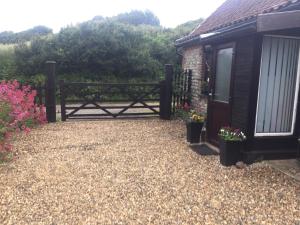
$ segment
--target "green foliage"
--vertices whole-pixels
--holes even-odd
[[[11,31],[5,31],[0,33],[0,43],[5,44],[10,44],[24,42],[29,41],[36,37],[43,36],[47,35],[52,33],[52,29],[48,28],[44,26],[37,26],[32,28],[21,32],[15,33]]]
[[[14,156],[12,152],[7,153],[5,152],[0,152],[0,165],[8,162],[12,161]]]
[[[23,84],[27,84],[36,86],[45,84],[46,78],[47,77],[43,74],[37,74],[29,77],[25,76],[22,76],[24,75],[14,77],[12,78],[18,81]],[[11,80],[13,79],[9,79],[7,80]]]
[[[31,128],[32,128],[38,124],[33,118],[30,118],[26,120],[25,119],[24,123],[26,127]]]
[[[0,35],[0,43],[5,44],[17,43],[16,42],[16,40],[15,33],[11,31],[3,31],[5,32],[1,32]]]
[[[179,108],[175,110],[175,115],[174,115],[176,119],[179,119],[184,121],[188,121],[190,117],[189,111],[183,109],[179,109]]]
[[[54,59],[57,63],[57,69],[58,79],[63,79],[75,81],[139,81],[160,80],[164,75],[164,64],[171,63],[169,64],[179,65],[179,57],[176,53],[174,43],[176,39],[186,34],[196,22],[180,26],[174,29],[167,29],[160,26],[159,20],[151,11],[133,11],[129,13],[124,13],[114,17],[108,18],[98,16],[89,21],[84,22],[75,26],[71,26],[61,29],[59,33],[55,34],[40,35],[34,38],[29,42],[23,42],[16,45],[14,50],[13,71],[10,71],[11,78],[16,78],[22,81],[34,81],[42,79],[41,73],[44,74],[45,61]]]
[[[0,142],[4,140],[4,136],[7,132],[9,128],[6,125],[11,119],[10,115],[9,115],[11,111],[10,105],[8,103],[1,101],[0,104]]]
[[[21,76],[23,75],[27,76],[31,76],[45,72],[44,71],[44,66],[46,61],[50,58],[52,58],[55,53],[55,49],[53,45],[53,41],[54,35],[49,36],[36,38],[30,42],[22,43],[16,45],[15,50],[16,73]]]
[[[174,30],[174,32],[177,36],[179,38],[185,35],[187,35],[197,27],[203,20],[201,17],[200,19],[189,21],[176,27]]]
[[[16,65],[15,62],[14,45],[4,45],[0,44],[0,81],[4,79],[8,79],[12,76],[11,75],[15,74]]]
[[[158,26],[160,25],[160,21],[159,20],[151,11],[147,10],[145,11],[133,10],[132,12],[119,14],[118,16],[112,18],[119,22],[134,25],[143,25],[141,24],[147,25]]]

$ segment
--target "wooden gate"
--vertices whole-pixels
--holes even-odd
[[[114,118],[156,116],[160,115],[160,105],[161,101],[160,97],[163,90],[163,83],[86,83],[74,83],[76,82],[67,83],[63,81],[60,81],[61,105],[61,113],[62,121],[69,119],[94,119],[106,117]]]
[[[159,116],[162,119],[170,120],[172,112],[172,92],[173,66],[168,63],[165,67],[165,80],[153,83],[89,83],[69,82],[59,81],[60,91],[61,117],[62,121],[69,119],[93,119],[109,117],[111,118],[128,117]],[[45,101],[47,120],[49,122],[56,122],[56,84],[55,80],[56,62],[52,61],[46,61],[46,73],[47,75],[45,87]]]
[[[176,109],[176,108],[184,106],[186,104],[191,105],[191,96],[192,76],[192,70],[185,70],[179,73],[175,73],[175,76],[173,82],[172,104],[172,112],[175,113]]]

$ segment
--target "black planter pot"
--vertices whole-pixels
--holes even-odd
[[[202,129],[204,123],[195,122],[191,121],[189,121],[186,123],[187,131],[187,141],[191,143],[199,143],[200,141],[200,136]]]
[[[242,160],[242,152],[244,144],[244,142],[240,141],[226,141],[221,138],[220,139],[220,163],[224,166],[230,166],[235,165],[238,161]]]

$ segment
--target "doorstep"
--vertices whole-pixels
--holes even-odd
[[[207,142],[194,143],[192,144],[188,142],[185,142],[190,146],[195,146],[206,145],[207,146],[214,151],[218,153],[220,153],[220,152],[219,148]]]
[[[290,159],[288,160],[278,160],[266,161],[267,164],[276,169],[287,175],[300,182],[300,160],[298,159]]]
[[[203,142],[203,144],[207,145],[207,146],[218,153],[220,153],[220,149],[217,147],[207,142]]]

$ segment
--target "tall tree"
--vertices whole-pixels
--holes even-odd
[[[23,42],[30,41],[35,38],[37,37],[44,36],[50,34],[52,34],[52,29],[49,28],[44,26],[37,26],[30,29],[20,32],[15,33],[11,31],[5,31],[0,33],[0,43],[5,44],[10,44]]]
[[[164,64],[169,63],[175,64],[179,62],[178,57],[175,50],[174,41],[181,36],[185,35],[195,27],[199,21],[190,22],[173,29],[167,29],[159,25],[159,21],[155,15],[148,11],[134,11],[109,18],[105,18],[98,16],[89,21],[79,24],[61,29],[60,33],[49,35],[40,35],[34,38],[28,43],[22,43],[17,45],[15,49],[15,60],[18,74],[25,76],[29,78],[35,75],[43,72],[44,64],[45,60],[53,60],[57,61],[57,67],[58,75],[66,79],[85,81],[86,80],[106,80],[110,81],[115,80],[121,81],[136,80],[158,80],[163,76],[164,68]]]

